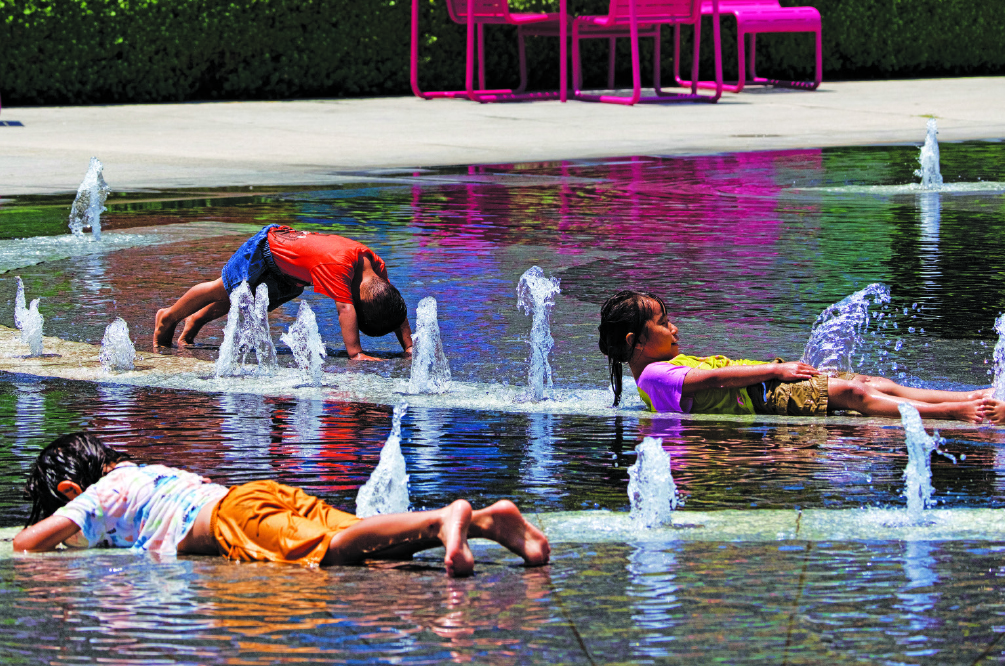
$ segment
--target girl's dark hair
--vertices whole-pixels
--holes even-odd
[[[116,451],[104,445],[93,435],[82,432],[61,435],[47,446],[39,455],[29,472],[29,477],[24,489],[24,497],[33,504],[27,525],[32,525],[50,516],[69,501],[58,489],[58,484],[65,480],[76,482],[84,491],[104,475],[106,466],[113,466],[120,461],[130,458],[128,454]]]
[[[622,391],[623,364],[630,360],[637,346],[645,340],[648,322],[656,312],[653,303],[657,303],[665,314],[667,306],[660,297],[647,293],[625,290],[608,299],[601,308],[601,322],[598,328],[600,333],[599,346],[601,352],[608,357],[610,383],[614,394],[614,407],[619,404]],[[627,333],[634,333],[634,342],[629,346],[626,341]]]

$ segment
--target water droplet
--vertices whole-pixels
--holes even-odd
[[[903,345],[903,341],[899,338],[896,342],[895,349],[896,351],[900,351],[902,349]]]
[[[908,328],[909,333],[914,333],[916,329],[913,326]]]

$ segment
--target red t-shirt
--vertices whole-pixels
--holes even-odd
[[[298,231],[285,227],[275,227],[268,231],[269,249],[277,266],[283,273],[304,283],[312,285],[316,293],[322,293],[339,302],[352,304],[351,284],[362,256],[368,257],[375,272],[383,279],[387,279],[386,267],[382,259],[366,246],[354,240],[332,234]]]

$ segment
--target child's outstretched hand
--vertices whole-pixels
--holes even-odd
[[[1005,401],[1001,401],[990,397],[985,397],[980,405],[979,410],[985,420],[997,425],[1005,424]]]
[[[783,381],[800,381],[805,380],[822,373],[811,365],[799,361],[791,362],[780,363],[775,366],[777,378]]]

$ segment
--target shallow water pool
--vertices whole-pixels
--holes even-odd
[[[600,302],[620,288],[643,288],[666,297],[686,352],[762,358],[800,356],[814,318],[824,307],[875,281],[890,285],[894,299],[874,322],[858,367],[918,385],[964,389],[989,383],[994,318],[1005,309],[1005,196],[992,187],[932,195],[911,190],[917,146],[761,153],[362,173],[331,189],[131,193],[110,201],[104,227],[131,236],[113,251],[32,259],[21,241],[0,240],[0,263],[18,267],[0,277],[0,324],[12,326],[13,275],[23,277],[29,298],[41,297],[47,335],[95,343],[115,315],[127,319],[141,354],[148,354],[154,313],[198,280],[214,279],[227,256],[257,227],[272,222],[351,235],[382,255],[410,307],[429,294],[439,302],[439,323],[455,379],[501,390],[525,385],[529,319],[515,308],[515,281],[533,264],[562,280],[553,318],[555,387],[574,393],[604,390],[607,368],[595,345]],[[163,562],[119,552],[0,558],[0,640],[12,661],[144,660],[189,663],[302,661],[523,663],[552,662],[987,663],[1005,661],[1000,541],[984,539],[921,541],[884,539],[881,532],[867,539],[806,540],[786,533],[767,543],[740,538],[716,542],[606,538],[594,542],[556,539],[552,566],[526,571],[502,549],[478,546],[478,576],[461,582],[446,579],[433,551],[408,564],[315,571],[187,557]],[[414,508],[435,507],[463,495],[478,505],[510,497],[529,512],[627,510],[627,468],[643,435],[663,436],[688,512],[743,510],[754,522],[769,511],[900,507],[906,454],[899,422],[885,419],[716,419],[644,414],[636,402],[614,412],[598,397],[579,413],[556,413],[516,401],[505,410],[456,407],[449,397],[409,409],[401,431]],[[392,420],[388,400],[346,402],[331,392],[203,392],[195,385],[169,388],[71,381],[8,373],[0,377],[0,526],[15,527],[27,516],[19,491],[25,469],[43,443],[70,429],[89,429],[140,458],[183,466],[227,484],[274,476],[351,510],[356,491],[373,469]],[[947,449],[964,460],[932,459],[939,508],[996,510],[1005,502],[1005,436],[1000,428],[943,425]],[[333,303],[307,292],[329,350],[328,376],[377,374],[392,382],[409,376],[393,336],[363,342],[389,358],[380,364],[354,364],[343,356]],[[942,145],[942,171],[948,183],[1005,182],[1005,152],[999,142]],[[70,203],[65,196],[0,202],[0,228],[16,238],[59,230]],[[198,348],[173,352],[214,359],[222,327],[210,326]],[[286,329],[297,312],[293,303],[273,313],[273,332]]]

